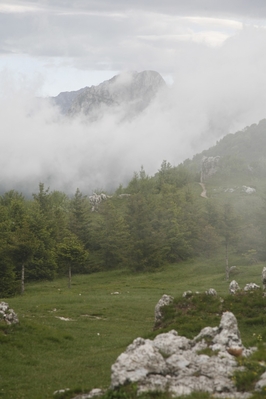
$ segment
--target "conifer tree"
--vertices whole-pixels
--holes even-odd
[[[91,212],[91,208],[87,197],[83,195],[79,189],[77,189],[74,197],[71,201],[70,206],[70,222],[69,227],[71,232],[76,235],[86,248],[89,248],[88,235],[89,216]]]
[[[100,222],[98,225],[97,240],[99,246],[98,251],[98,255],[100,255],[102,267],[106,270],[121,267],[127,265],[130,251],[130,239],[128,227],[123,216],[110,199],[102,204],[99,212],[101,217]]]

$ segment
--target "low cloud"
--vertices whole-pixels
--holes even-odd
[[[256,28],[245,28],[218,48],[205,47],[194,43],[185,44],[181,42],[176,55],[175,82],[167,92],[162,92],[150,106],[134,120],[120,123],[114,114],[106,114],[99,122],[88,123],[81,117],[70,119],[64,117],[47,102],[35,98],[35,94],[41,82],[21,82],[19,90],[17,82],[13,83],[10,76],[3,72],[1,79],[0,113],[1,127],[0,187],[5,190],[16,189],[29,193],[36,192],[39,182],[43,182],[53,190],[61,190],[73,195],[78,186],[83,193],[91,194],[95,189],[112,190],[121,183],[125,184],[142,165],[148,174],[155,174],[164,159],[175,165],[212,145],[227,133],[236,131],[265,117],[266,101],[266,56],[264,51],[266,39],[266,30]]]

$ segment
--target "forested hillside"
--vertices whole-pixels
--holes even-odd
[[[262,119],[258,124],[253,124],[240,131],[233,134],[228,134],[215,144],[216,145],[194,156],[192,160],[185,161],[186,166],[196,171],[200,170],[202,158],[203,156],[210,157],[220,156],[221,160],[218,174],[224,177],[230,174],[241,174],[245,173],[246,175],[264,177],[266,172],[266,159],[265,155],[266,141],[266,119]]]
[[[53,279],[58,276],[68,276],[70,287],[72,273],[89,273],[126,267],[134,272],[155,270],[167,263],[178,263],[187,259],[201,256],[209,258],[218,253],[229,253],[234,250],[245,262],[255,262],[259,259],[266,259],[264,232],[266,213],[261,195],[255,194],[252,198],[245,193],[228,195],[210,180],[207,184],[208,199],[200,198],[199,174],[184,165],[173,167],[164,160],[160,169],[153,177],[148,176],[143,169],[134,175],[127,187],[119,187],[112,196],[102,195],[100,201],[93,202],[91,198],[83,195],[78,188],[72,198],[62,192],[50,190],[40,183],[38,192],[28,199],[16,191],[9,191],[0,197],[0,249],[1,253],[0,282],[0,295],[3,297],[23,292],[25,283],[35,280]]]

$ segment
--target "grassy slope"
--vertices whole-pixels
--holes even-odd
[[[110,382],[110,367],[117,357],[133,339],[140,335],[144,337],[152,332],[154,320],[154,308],[163,293],[179,296],[186,290],[201,291],[213,287],[222,295],[228,293],[228,284],[224,279],[224,259],[220,259],[190,262],[169,266],[164,270],[149,274],[140,274],[132,275],[125,271],[115,271],[74,277],[72,289],[67,289],[67,281],[63,279],[45,283],[33,284],[26,287],[25,296],[6,300],[18,314],[20,319],[20,325],[9,329],[4,328],[0,329],[0,350],[1,354],[0,373],[0,397],[7,399],[36,399],[51,398],[54,390],[68,387],[72,389],[79,387],[83,389],[90,389],[94,387],[107,387]],[[263,265],[245,266],[238,260],[239,274],[234,276],[241,286],[250,281],[261,284],[260,278]],[[56,317],[72,318],[73,321],[62,321]],[[116,291],[120,291],[120,295],[111,295]]]

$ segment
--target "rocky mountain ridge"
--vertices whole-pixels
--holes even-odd
[[[166,83],[158,72],[152,71],[144,71],[139,73],[135,71],[131,72],[124,72],[96,86],[86,87],[77,91],[69,92],[61,92],[58,96],[51,98],[52,102],[59,107],[62,113],[72,117],[83,114],[91,121],[97,120],[110,111],[119,114],[120,119],[129,119],[141,113],[154,99],[160,90],[166,87]]]
[[[49,98],[53,105],[54,105],[58,106],[62,114],[66,114],[71,106],[72,103],[78,95],[82,93],[86,88],[82,88],[76,91],[66,92],[62,92],[57,95],[57,96]]]

